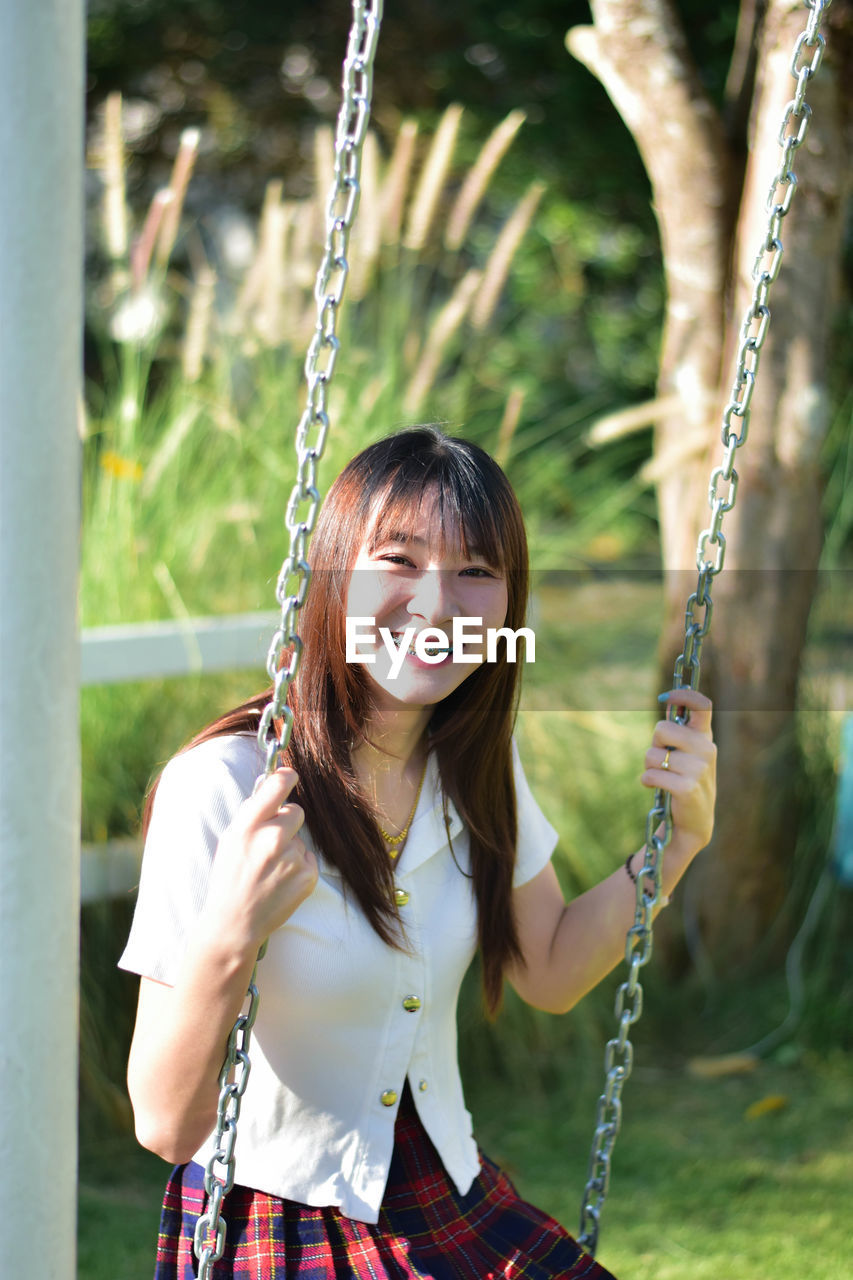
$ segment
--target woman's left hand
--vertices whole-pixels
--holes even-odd
[[[651,746],[647,752],[641,782],[649,788],[659,788],[670,793],[673,826],[672,841],[691,856],[706,846],[710,840],[713,828],[716,787],[716,748],[712,737],[711,724],[712,704],[707,697],[695,690],[686,688],[671,691],[666,703],[690,709],[690,721],[686,726],[664,718],[655,725]]]

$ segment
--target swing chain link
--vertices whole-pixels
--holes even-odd
[[[257,738],[264,758],[266,776],[274,771],[289,742],[294,718],[286,700],[301,660],[302,644],[297,632],[298,615],[304,604],[311,577],[306,551],[321,506],[316,467],[324,452],[329,428],[327,398],[340,344],[335,329],[349,269],[347,256],[350,230],[358,208],[362,151],[370,116],[374,61],[382,14],[382,0],[353,0],[353,18],[342,76],[343,96],[336,127],[334,175],[326,206],[326,241],[315,284],[316,321],[304,368],[307,391],[306,404],[296,431],[297,476],[286,510],[285,522],[290,536],[289,552],[280,570],[276,594],[283,613],[267,654],[267,671],[273,683],[273,695],[261,718]]]
[[[321,503],[316,471],[329,434],[328,393],[340,345],[335,328],[349,270],[348,253],[349,235],[359,204],[362,149],[369,124],[374,64],[384,0],[352,0],[352,20],[342,75],[342,99],[336,126],[334,175],[326,206],[326,240],[313,291],[318,315],[303,369],[307,386],[306,404],[296,431],[297,476],[286,509],[285,524],[290,536],[289,549],[278,576],[276,592],[282,615],[269,647],[266,668],[273,685],[272,697],[262,714],[257,732],[265,769],[256,786],[276,768],[290,741],[294,716],[286,701],[299,667],[303,646],[297,631],[298,616],[306,598],[312,573],[306,555]],[[237,1123],[251,1068],[249,1045],[258,1010],[257,968],[267,948],[262,944],[247,991],[248,1007],[237,1019],[228,1038],[226,1057],[219,1075],[220,1091],[212,1153],[205,1168],[206,1209],[196,1223],[193,1250],[199,1263],[198,1280],[211,1280],[214,1264],[223,1256],[227,1228],[221,1205],[234,1183]]]
[[[767,299],[780,270],[783,248],[780,233],[782,219],[787,215],[798,182],[791,166],[794,152],[803,144],[812,113],[805,100],[806,86],[821,64],[826,41],[818,28],[832,0],[804,0],[810,14],[806,28],[796,40],[789,71],[797,83],[796,95],[784,108],[778,136],[781,158],[766,199],[767,228],[752,270],[753,294],[742,324],[733,389],[723,414],[722,441],[725,448],[722,464],[712,472],[709,485],[710,526],[700,533],[697,548],[698,582],[686,605],[684,647],[675,664],[673,688],[698,688],[702,642],[711,627],[713,578],[723,569],[726,541],[722,530],[723,516],[735,506],[738,481],[733,459],[747,437],[750,408],[761,349],[771,320]],[[578,1242],[590,1254],[595,1256],[602,1212],[609,1186],[612,1153],[621,1123],[621,1092],[632,1070],[633,1052],[628,1030],[642,1014],[643,992],[638,973],[651,959],[653,942],[652,925],[654,910],[662,898],[663,854],[672,834],[671,795],[657,788],[647,817],[643,866],[637,874],[634,924],[627,931],[625,954],[629,977],[617,989],[615,1006],[618,1034],[606,1043],[604,1064],[605,1086],[598,1100],[594,1133],[582,1205]],[[678,724],[688,722],[672,702],[667,715]],[[740,419],[740,433],[732,426],[732,418]],[[721,482],[729,486],[725,493],[718,492]],[[697,621],[696,609],[705,610]]]
[[[204,1185],[208,1200],[205,1212],[197,1220],[194,1235],[194,1250],[199,1263],[199,1276],[209,1276],[214,1263],[221,1258],[225,1247],[226,1224],[221,1214],[222,1201],[234,1184],[234,1153],[239,1115],[251,1068],[249,1053],[250,1040],[258,1009],[258,989],[255,982],[258,967],[256,962],[248,988],[248,1009],[237,1018],[229,1036],[225,1060],[219,1075],[220,1093],[213,1142],[213,1152],[206,1167]],[[221,1176],[217,1171],[217,1165],[224,1171]]]

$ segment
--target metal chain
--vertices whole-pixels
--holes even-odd
[[[234,1150],[237,1134],[237,1123],[250,1072],[249,1046],[258,1008],[258,989],[255,982],[257,967],[256,961],[248,989],[249,1009],[238,1017],[229,1036],[226,1057],[219,1075],[220,1092],[215,1133],[215,1149],[206,1166],[204,1185],[208,1200],[206,1211],[197,1221],[194,1236],[194,1250],[199,1263],[199,1277],[211,1276],[213,1264],[221,1258],[225,1246],[226,1222],[221,1213],[222,1201],[234,1184]]]
[[[722,530],[723,516],[735,506],[739,475],[734,467],[735,454],[747,439],[750,409],[760,354],[771,318],[766,299],[778,275],[782,259],[781,222],[788,212],[798,182],[791,165],[794,152],[803,144],[812,112],[805,100],[806,87],[820,66],[826,41],[818,28],[832,0],[804,0],[811,16],[795,44],[789,70],[797,84],[795,96],[785,107],[778,135],[780,160],[766,199],[767,225],[752,271],[753,293],[743,321],[733,387],[722,420],[723,463],[712,471],[709,487],[710,525],[700,534],[697,547],[698,582],[686,605],[684,647],[675,664],[673,688],[698,688],[702,643],[709,630],[712,613],[711,589],[714,577],[723,569],[726,541]],[[644,863],[637,877],[634,925],[627,932],[625,955],[629,975],[617,990],[615,1010],[619,1033],[605,1045],[605,1090],[599,1097],[578,1239],[585,1251],[595,1254],[603,1205],[608,1191],[612,1153],[621,1123],[623,1085],[632,1072],[633,1054],[629,1031],[642,1014],[643,992],[638,976],[652,956],[652,914],[661,897],[664,852],[672,833],[670,793],[657,789],[646,822]],[[670,704],[670,718],[684,724],[674,704]]]
[[[297,631],[298,614],[304,604],[312,575],[306,554],[321,503],[316,474],[329,429],[327,398],[340,344],[335,328],[349,269],[347,257],[349,236],[359,203],[362,148],[369,123],[374,64],[384,0],[353,0],[352,20],[342,77],[342,100],[336,127],[334,173],[326,210],[326,241],[314,288],[317,311],[315,330],[305,361],[306,405],[296,431],[297,475],[286,510],[286,524],[290,537],[289,551],[279,573],[276,592],[282,615],[268,652],[267,671],[273,683],[273,694],[260,719],[258,740],[265,764],[259,783],[274,770],[291,737],[293,717],[286,700],[300,663],[302,643]],[[240,1108],[250,1072],[249,1046],[258,1008],[257,962],[248,989],[248,1008],[236,1021],[229,1037],[226,1058],[219,1076],[220,1091],[213,1152],[206,1166],[204,1184],[208,1199],[205,1213],[197,1219],[193,1248],[199,1263],[198,1280],[208,1280],[225,1247],[226,1225],[221,1204],[234,1182],[234,1152]],[[258,954],[258,963],[266,950],[265,943]]]

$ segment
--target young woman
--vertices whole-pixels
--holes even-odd
[[[204,1208],[203,1169],[211,1151],[224,1046],[244,998],[260,944],[270,941],[260,972],[261,1002],[252,1042],[252,1074],[240,1114],[235,1186],[226,1199],[227,1245],[215,1276],[321,1280],[470,1280],[608,1276],[556,1222],[526,1203],[475,1144],[458,1074],[455,1015],[461,979],[479,947],[487,1008],[497,1009],[504,978],[533,1006],[566,1012],[619,961],[634,908],[638,853],[603,882],[566,906],[550,860],[557,837],[527,786],[512,734],[521,670],[503,639],[490,656],[485,641],[491,629],[523,627],[528,583],[526,539],[517,500],[498,465],[473,444],[420,427],[383,440],[353,459],[329,491],[311,544],[314,577],[301,618],[304,653],[291,700],[296,721],[285,765],[252,791],[263,764],[254,736],[266,695],[252,700],[212,725],[165,768],[152,800],[138,904],[122,966],[143,975],[128,1075],[139,1140],[177,1166],[166,1189],[156,1280],[189,1280],[194,1224]],[[674,828],[663,875],[668,894],[712,833],[714,757],[708,699],[679,690],[690,724],[657,723],[642,781],[671,791]],[[469,619],[465,645],[443,644],[457,618]]]

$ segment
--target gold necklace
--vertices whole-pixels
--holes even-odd
[[[407,836],[418,805],[425,777],[427,765],[427,760],[425,760],[413,805],[404,828],[395,836],[390,835],[377,821],[378,829],[385,842],[393,847],[387,851],[392,860],[397,858],[402,850],[402,846]]]

